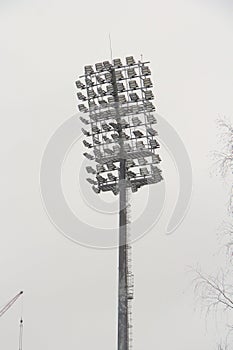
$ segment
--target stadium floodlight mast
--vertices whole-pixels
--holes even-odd
[[[126,64],[122,63],[121,58],[113,59],[112,62],[106,61],[95,64],[94,68],[90,65],[84,67],[84,73],[76,83],[78,89],[77,98],[82,101],[77,107],[82,114],[80,118],[85,126],[82,130],[87,139],[83,140],[83,145],[93,153],[84,152],[84,157],[96,163],[95,167],[89,166],[85,167],[89,175],[94,175],[94,179],[89,176],[87,179],[95,193],[110,191],[115,195],[119,195],[119,223],[118,310],[118,350],[129,350],[132,346],[132,327],[131,302],[133,298],[133,274],[131,270],[131,249],[127,222],[128,203],[127,198],[128,191],[136,192],[142,186],[158,183],[162,180],[161,170],[157,167],[161,160],[157,152],[159,145],[156,139],[157,131],[153,128],[157,121],[154,115],[155,107],[151,102],[154,98],[152,91],[151,72],[147,62],[136,61],[132,56],[126,58]]]

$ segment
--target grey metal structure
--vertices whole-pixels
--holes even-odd
[[[84,73],[76,83],[79,92],[77,93],[78,99],[82,101],[78,107],[82,114],[80,118],[86,127],[81,129],[87,139],[83,140],[83,145],[93,153],[84,152],[84,157],[97,163],[95,167],[90,166],[86,167],[87,172],[96,178],[87,177],[87,181],[91,184],[95,193],[110,191],[115,195],[119,194],[119,257],[118,308],[118,350],[129,350],[132,346],[132,335],[131,302],[133,298],[133,274],[131,268],[131,250],[129,234],[127,213],[129,206],[127,199],[128,191],[136,192],[142,186],[158,183],[162,180],[161,170],[157,167],[161,160],[157,152],[159,145],[156,139],[157,131],[153,128],[157,121],[154,115],[155,107],[151,102],[154,98],[152,91],[151,72],[147,62],[135,61],[132,56],[126,58],[126,64],[123,64],[119,58],[115,59],[111,62],[106,61],[95,64],[95,69],[90,65],[84,67]]]

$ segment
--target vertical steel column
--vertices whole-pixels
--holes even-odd
[[[115,70],[113,67],[111,71],[112,75],[112,82],[114,93],[114,100],[116,104],[117,119],[119,136],[120,154],[119,184],[119,249],[118,272],[118,343],[117,350],[128,350],[128,315],[127,282],[127,246],[126,248],[127,240],[127,219],[126,180],[126,160],[124,148],[124,143],[122,137],[122,127],[120,123],[119,108],[118,104],[119,102]]]
[[[128,350],[128,310],[127,287],[127,250],[126,246],[127,242],[127,224],[126,191],[126,186],[125,182],[126,176],[126,160],[121,158],[120,164],[120,168],[119,185],[120,183],[119,194],[120,207],[119,210],[119,262],[118,269],[119,267],[118,292],[118,350]]]

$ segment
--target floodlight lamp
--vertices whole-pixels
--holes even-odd
[[[154,99],[154,96],[151,90],[146,91],[144,92],[145,96],[146,101],[147,100],[151,100]]]
[[[143,141],[138,141],[137,143],[137,147],[139,150],[143,150],[145,147],[145,143],[144,145]]]
[[[84,67],[85,73],[86,75],[90,75],[94,73],[94,71],[91,65],[86,66]]]
[[[152,162],[153,164],[157,164],[161,162],[161,159],[158,154],[152,154]]]
[[[130,126],[128,122],[126,122],[126,120],[122,118],[121,117],[120,122],[121,126],[124,128],[126,128]]]
[[[77,81],[76,82],[76,87],[80,89],[85,89],[85,85],[79,80]]]
[[[134,78],[138,75],[137,74],[134,68],[129,68],[128,70],[127,68],[127,72],[128,78],[131,78],[129,79]]]
[[[113,122],[109,122],[109,126],[110,124],[114,130],[118,131],[119,129],[119,128],[118,124]]]
[[[97,90],[98,94],[101,96],[105,96],[106,94],[106,92],[99,86],[98,85]]]
[[[129,144],[127,143],[125,143],[123,147],[123,148],[126,152],[130,152],[131,150],[131,148]]]
[[[140,166],[143,165],[147,164],[148,162],[145,158],[141,157],[142,158],[138,158],[138,162]]]
[[[97,114],[92,114],[90,115],[90,119],[91,119],[96,122],[97,122],[97,118],[98,114],[96,113]]]
[[[136,117],[132,117],[132,122],[134,126],[138,126],[143,123],[142,122],[136,115]]]
[[[107,102],[105,100],[101,99],[102,100],[98,100],[100,106],[101,104],[102,107],[107,105]]]
[[[93,139],[94,144],[96,145],[100,145],[101,143],[98,138],[94,136]]]
[[[107,175],[110,181],[116,181],[117,179],[118,178],[111,173],[108,173]]]
[[[93,110],[97,108],[97,103],[96,105],[95,101],[89,101],[90,110],[91,109]]]
[[[153,102],[147,101],[144,103],[144,105],[146,109],[146,110],[150,112],[155,111],[155,106],[151,103]]]
[[[84,146],[88,148],[92,148],[92,145],[88,142],[85,140],[83,140],[83,142]]]
[[[134,193],[138,191],[138,186],[136,184],[132,184],[131,187],[132,192]]]
[[[151,136],[155,136],[158,135],[157,131],[150,127],[148,129],[147,127],[147,131]]]
[[[117,88],[118,92],[122,92],[125,91],[125,88],[123,83],[117,83]]]
[[[111,85],[107,85],[106,90],[107,88],[107,93],[109,94],[113,94],[114,92],[113,86]]]
[[[112,189],[112,191],[114,195],[118,195],[119,194],[119,190],[117,186],[114,186]]]
[[[130,57],[126,57],[126,65],[130,65],[128,66],[133,65],[135,64],[135,62],[134,57],[132,56],[128,56]]]
[[[92,166],[87,166],[86,168],[87,172],[92,174],[96,174],[96,170],[91,167]]]
[[[106,72],[108,73],[105,73],[105,80],[106,82],[111,83],[112,79],[112,74],[110,72]]]
[[[134,171],[129,171],[127,172],[127,176],[130,180],[130,178],[135,178],[136,177],[136,173],[132,172]]]
[[[141,112],[142,108],[142,106],[138,105],[133,105],[132,107],[131,105],[131,110],[133,114],[137,114]]]
[[[112,66],[109,61],[105,61],[104,60],[103,65],[106,70],[110,70],[112,67]]]
[[[160,173],[161,171],[157,166],[153,166],[152,164],[151,169],[152,169],[154,173]]]
[[[78,99],[84,101],[88,100],[87,99],[85,95],[84,95],[80,92],[78,92],[77,95]]]
[[[115,71],[116,80],[118,80],[116,81],[124,79],[124,77],[122,73],[122,71]]]
[[[85,79],[87,86],[93,86],[94,84],[94,83],[90,78],[86,78],[86,81]]]
[[[127,102],[126,99],[125,95],[119,95],[119,101],[121,104],[125,104]]]
[[[97,148],[96,147],[93,151],[96,157],[98,158],[102,158],[103,155],[102,155],[101,151]]]
[[[95,66],[97,72],[102,72],[104,69],[103,63],[96,63]]]
[[[102,191],[107,191],[111,190],[115,196],[116,195],[120,192],[119,191],[118,186],[115,184],[106,184],[101,187]]]
[[[86,152],[82,154],[86,157],[86,158],[90,160],[94,160],[94,156]]]
[[[96,186],[92,186],[93,191],[97,194],[101,193],[100,192],[100,189],[95,187]]]
[[[153,139],[154,140],[149,140],[151,148],[154,149],[159,148],[160,147],[158,142],[157,141]]]
[[[99,175],[97,175],[96,178],[97,179],[99,183],[103,183],[107,182],[107,178],[106,180],[103,176]]]
[[[143,81],[143,83],[144,87],[149,88],[153,87],[153,85],[150,78],[145,78]]]
[[[117,68],[121,68],[122,66],[122,64],[121,59],[117,58],[118,59],[113,59],[113,65]]]
[[[111,143],[112,142],[111,139],[110,139],[106,136],[104,135],[102,136],[104,141],[107,143]]]
[[[118,141],[119,139],[119,135],[115,134],[111,134],[111,136],[114,141]]]
[[[151,74],[151,72],[148,66],[144,66],[143,64],[142,69],[142,75],[145,75],[146,76]]]
[[[120,150],[120,146],[118,145],[113,145],[113,150],[115,154],[118,154]]]
[[[102,129],[107,132],[111,130],[111,128],[107,123],[103,122],[101,125]]]
[[[137,130],[133,131],[133,132],[136,138],[140,138],[143,137],[143,133],[139,130]]]
[[[137,84],[136,80],[130,80],[129,82],[129,86],[131,90],[137,89],[138,88],[138,84]]]
[[[78,108],[80,112],[82,112],[87,113],[88,111],[87,107],[83,104],[79,104],[81,105],[78,105]]]
[[[113,96],[109,96],[108,99],[108,103],[114,103],[115,101],[114,97]]]
[[[100,164],[97,164],[96,167],[97,173],[105,172],[106,170],[104,166]]]
[[[112,150],[108,148],[104,148],[104,152],[110,155],[112,155],[114,153],[113,150]]]
[[[155,166],[151,166],[153,173],[153,178],[158,182],[162,181],[163,179],[161,174],[161,170],[157,167]]]
[[[113,118],[115,118],[117,115],[117,113],[115,109],[111,109],[110,111],[109,109],[109,116]]]
[[[131,137],[124,132],[121,132],[121,136],[123,140],[129,140],[130,138]]]
[[[98,184],[97,181],[94,180],[90,178],[85,179],[91,184],[93,185],[97,185]]]
[[[99,84],[104,84],[105,82],[105,78],[104,80],[101,76],[97,75],[96,74],[96,79]]]
[[[112,170],[110,171],[116,170],[117,167],[116,166],[113,162],[107,162],[107,166],[108,170]]]
[[[133,167],[136,165],[134,161],[131,159],[127,159],[127,160],[126,164],[128,168]]]
[[[100,130],[98,126],[94,125],[92,125],[92,131],[95,133],[100,133],[101,130]]]
[[[88,88],[90,89],[87,89],[87,93],[89,98],[93,98],[92,99],[97,97],[97,96],[96,92],[92,89]]]
[[[148,115],[147,118],[148,123],[153,124],[157,123],[157,122],[156,118],[152,115]]]
[[[140,172],[141,176],[148,176],[149,174],[149,172],[147,168],[145,166],[144,168],[140,168]]]
[[[89,120],[86,119],[82,117],[80,117],[80,120],[86,125],[90,124]]]
[[[129,94],[131,101],[136,102],[139,100],[139,95],[138,97],[137,93],[131,93]]]

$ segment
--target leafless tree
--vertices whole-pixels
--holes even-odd
[[[221,145],[219,150],[213,152],[213,156],[215,160],[214,164],[215,168],[216,171],[223,177],[225,177],[233,168],[233,127],[230,121],[229,121],[225,119],[220,119],[216,122],[220,130],[220,139]]]
[[[195,286],[195,291],[201,301],[203,305],[207,310],[207,315],[211,311],[233,311],[233,285],[229,282],[227,278],[228,274],[221,271],[215,276],[211,275],[203,274],[200,270],[196,269],[194,274],[196,275],[194,280]]]
[[[228,313],[233,316],[233,225],[230,220],[233,218],[229,218],[229,221],[223,223],[220,228],[222,245],[226,253],[226,268],[220,270],[217,274],[213,275],[203,273],[200,269],[195,269],[194,287],[197,298],[201,303],[202,306],[206,308],[207,316],[210,312],[214,312],[216,315],[220,312]],[[232,174],[233,168],[233,127],[231,123],[225,119],[218,120],[218,126],[221,130],[220,135],[221,146],[219,150],[213,153],[215,163],[214,164],[215,171],[225,179],[227,175]],[[228,329],[228,334],[225,345],[219,344],[217,348],[219,350],[229,350],[229,341],[228,343],[229,336],[233,330],[233,325],[229,324],[225,324]],[[232,185],[230,195],[229,206],[231,217],[233,212],[233,187]]]
[[[227,344],[219,344],[218,343],[217,350],[229,350],[229,348]]]

